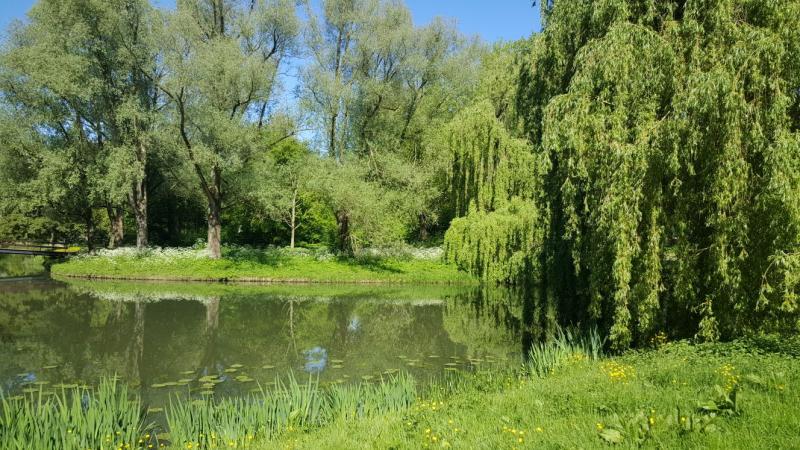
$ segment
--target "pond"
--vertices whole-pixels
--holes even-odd
[[[138,390],[149,405],[165,404],[170,394],[231,396],[266,387],[291,373],[300,381],[311,377],[323,384],[374,381],[403,370],[421,381],[456,371],[467,371],[486,366],[519,364],[524,334],[522,298],[509,291],[476,287],[299,285],[239,286],[216,284],[158,283],[64,282],[43,277],[0,279],[0,388],[13,395],[34,390],[51,391],[65,385],[92,384],[105,376],[117,376]]]

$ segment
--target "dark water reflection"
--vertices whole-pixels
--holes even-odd
[[[194,396],[206,391],[219,395],[240,395],[292,372],[301,380],[311,374],[323,383],[343,383],[356,380],[376,380],[390,372],[408,371],[423,379],[450,371],[471,370],[482,365],[519,363],[523,338],[531,334],[529,319],[523,323],[525,297],[511,291],[477,288],[296,286],[240,287],[213,285],[156,284],[63,283],[43,278],[0,282],[0,383],[4,392],[18,393],[26,389],[50,391],[64,384],[94,384],[100,377],[116,374],[139,390],[151,404],[160,404],[170,393],[183,392]]]

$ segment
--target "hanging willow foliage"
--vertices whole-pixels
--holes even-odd
[[[503,123],[495,114],[496,107],[486,99],[462,111],[439,132],[434,145],[440,147],[440,152],[450,155],[450,168],[448,175],[451,203],[454,207],[456,216],[463,216],[471,209],[478,211],[489,211],[503,207],[513,195],[532,196],[534,179],[529,176],[535,167],[531,148],[527,141],[513,136],[507,131]]]
[[[500,210],[489,212],[474,210],[464,217],[453,220],[445,238],[445,254],[447,259],[456,262],[461,269],[484,276],[488,280],[498,283],[512,283],[535,273],[536,259],[536,248],[540,245],[542,238],[538,221],[537,211],[533,202],[519,198],[513,198]]]
[[[447,236],[448,255],[492,281],[535,282],[563,321],[599,324],[608,334],[611,345],[618,349],[647,342],[656,332],[714,340],[756,330],[800,328],[798,301],[800,285],[800,1],[793,0],[607,0],[596,2],[564,0],[546,3],[544,32],[531,39],[528,56],[520,72],[516,111],[522,118],[536,167],[510,164],[499,181],[491,176],[469,176],[471,170],[456,170],[452,186],[464,194],[460,206],[476,198],[474,212],[454,222]],[[473,129],[454,127],[466,136],[455,147],[459,168],[499,154],[478,146]],[[506,210],[485,199],[508,190],[509,180],[533,190],[514,193],[525,200]],[[523,171],[529,178],[527,185],[517,181]]]

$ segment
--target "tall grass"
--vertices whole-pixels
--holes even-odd
[[[84,388],[63,389],[57,393],[46,394],[43,390],[26,396],[9,398],[0,392],[0,449],[50,449],[150,448],[170,445],[184,448],[245,447],[251,443],[272,438],[286,431],[319,427],[334,421],[358,419],[407,408],[416,400],[417,392],[413,378],[405,373],[372,384],[366,383],[322,389],[315,377],[302,384],[291,374],[286,380],[277,379],[274,387],[246,397],[190,399],[173,397],[165,411],[167,433],[158,433],[155,424],[146,421],[145,409],[139,396],[129,392],[126,386],[113,379],[103,380],[95,390]]]
[[[587,359],[596,360],[603,356],[604,339],[601,338],[597,329],[593,328],[584,333],[569,329],[558,328],[554,337],[546,341],[534,344],[529,351],[526,366],[531,374],[542,377],[552,374],[556,369],[570,361]]]
[[[145,422],[145,414],[140,399],[136,396],[130,396],[125,384],[118,384],[114,378],[102,381],[94,392],[84,388],[65,389],[48,396],[42,389],[23,398],[8,398],[0,392],[0,449],[75,449],[123,447],[127,445],[135,448],[152,427]]]
[[[350,420],[407,408],[416,399],[416,390],[413,378],[404,374],[373,384],[365,383],[347,386],[334,386],[327,390],[320,389],[317,379],[309,377],[308,382],[301,385],[291,373],[286,381],[278,379],[274,387],[247,397],[188,401],[173,398],[165,412],[169,429],[169,440],[175,445],[183,447],[195,446],[212,447],[217,446],[236,447],[247,446],[250,442],[268,439],[288,430],[319,427],[336,420]]]

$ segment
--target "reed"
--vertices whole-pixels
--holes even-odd
[[[603,355],[603,348],[605,341],[601,338],[597,329],[593,328],[584,333],[569,329],[558,328],[553,338],[533,345],[529,351],[526,366],[531,374],[541,377],[550,375],[559,367],[572,360],[581,360],[585,359],[594,360],[600,359]]]

